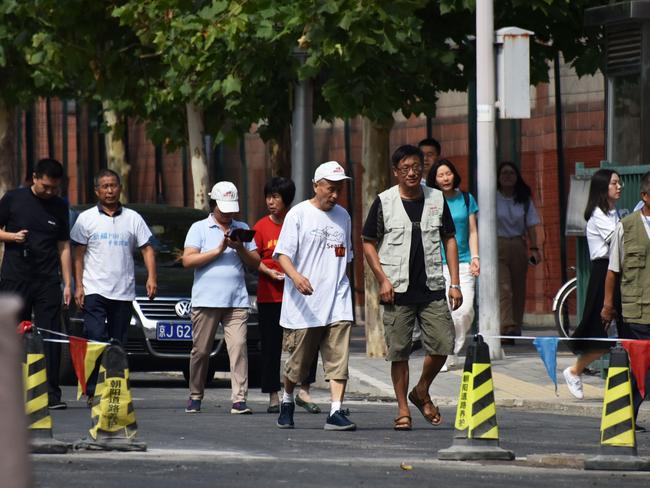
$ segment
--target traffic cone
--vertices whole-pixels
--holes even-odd
[[[40,334],[32,329],[24,331],[23,340],[25,354],[23,364],[23,377],[25,406],[28,422],[28,428],[30,435],[30,449],[31,453],[50,454],[62,454],[68,451],[69,445],[53,438],[52,431],[52,420],[48,408],[48,389],[43,340]]]
[[[476,335],[473,344],[468,347],[461,384],[455,426],[454,440],[451,447],[438,451],[438,460],[513,460],[515,456],[512,451],[505,450],[499,447],[499,437],[490,361],[489,349],[480,335]]]
[[[460,439],[467,438],[467,432],[469,424],[469,420],[468,416],[469,412],[469,394],[472,384],[472,365],[474,360],[475,346],[472,342],[467,348],[461,383],[456,415],[454,438],[458,438]]]
[[[130,390],[129,373],[126,353],[120,345],[112,344],[105,350],[99,371],[94,400],[91,412],[92,426],[89,431],[90,439],[83,439],[75,444],[75,449],[103,450],[134,451],[146,451],[146,443],[136,441],[137,425]]]
[[[641,471],[650,470],[650,460],[639,457],[637,453],[629,362],[627,351],[618,345],[611,352],[602,412],[600,451],[599,455],[585,460],[585,470],[634,470]]]

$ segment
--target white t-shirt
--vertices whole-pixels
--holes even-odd
[[[70,237],[73,242],[87,246],[84,257],[83,286],[85,295],[96,294],[114,300],[130,301],[135,300],[134,251],[147,244],[152,235],[145,221],[137,212],[124,207],[111,217],[101,210],[98,205],[80,213],[70,233]]]
[[[624,231],[622,223],[619,222],[616,227],[610,246],[609,264],[608,269],[616,273],[621,273],[622,265],[624,258],[624,248],[623,241]],[[648,237],[650,240],[650,218],[645,217],[641,212],[636,212],[635,214],[642,219],[645,230]]]
[[[593,260],[600,258],[605,258],[609,256],[609,247],[616,225],[620,219],[617,209],[610,210],[606,215],[599,207],[596,207],[593,212],[587,223],[586,230],[586,236],[590,253],[590,259]]]
[[[347,211],[337,204],[328,212],[316,208],[307,200],[293,207],[286,215],[273,257],[277,259],[280,254],[290,258],[297,271],[309,280],[313,289],[313,294],[308,296],[301,294],[289,278],[285,279],[280,321],[281,326],[291,329],[299,329],[324,326],[340,321],[352,321],[353,317],[350,285],[346,272],[347,265],[353,258],[351,235],[351,220]]]

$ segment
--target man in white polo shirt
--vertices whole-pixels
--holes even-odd
[[[193,346],[190,361],[190,395],[186,409],[187,413],[200,413],[209,360],[209,356],[218,324],[223,324],[231,371],[232,403],[231,414],[252,414],[246,404],[248,385],[247,323],[250,304],[244,278],[244,265],[256,270],[261,262],[254,240],[240,239],[234,237],[236,229],[249,229],[248,225],[232,218],[239,210],[237,189],[232,182],[222,181],[214,185],[210,193],[209,205],[211,212],[206,219],[194,223],[187,233],[182,261],[184,266],[195,269],[192,297]]]
[[[326,378],[330,383],[332,405],[324,427],[325,430],[355,430],[357,426],[347,418],[347,412],[341,408],[348,376],[349,340],[353,317],[350,285],[346,272],[348,263],[352,260],[351,220],[347,211],[337,203],[347,177],[343,168],[335,160],[321,164],[316,170],[313,181],[314,197],[293,207],[286,215],[274,254],[286,275],[280,321],[282,327],[294,330],[296,346],[285,365],[284,378],[284,391],[277,426],[281,428],[293,428],[294,399],[293,392],[295,385],[305,379],[314,358],[320,348]]]
[[[83,310],[85,334],[88,339],[103,341],[116,338],[122,344],[126,343],[128,326],[132,316],[132,302],[135,298],[135,282],[133,252],[137,249],[141,250],[148,275],[146,286],[147,297],[154,299],[157,288],[157,278],[154,249],[149,243],[152,234],[141,216],[136,212],[120,205],[121,184],[118,174],[107,168],[97,174],[94,181],[98,205],[80,213],[69,235],[74,245],[75,303]],[[88,405],[91,405],[96,383],[98,367],[96,367],[87,384]]]

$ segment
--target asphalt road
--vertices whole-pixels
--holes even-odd
[[[498,410],[501,446],[514,451],[518,459],[513,462],[442,462],[437,460],[437,451],[452,444],[454,410],[443,408],[443,427],[430,427],[413,408],[414,428],[412,432],[396,432],[391,429],[396,405],[382,402],[351,402],[346,404],[359,428],[357,432],[327,432],[323,430],[325,414],[315,415],[300,411],[295,415],[296,429],[288,431],[275,428],[276,415],[265,414],[265,398],[257,392],[251,392],[251,405],[257,413],[249,416],[230,415],[229,389],[222,383],[208,390],[201,414],[184,414],[187,391],[182,382],[165,376],[140,374],[147,380],[134,381],[132,390],[139,429],[138,438],[149,445],[146,453],[77,452],[61,456],[39,455],[31,457],[36,487],[149,487],[154,488],[226,486],[251,487],[306,485],[312,487],[347,486],[474,486],[485,485],[547,487],[559,482],[577,486],[648,486],[649,473],[586,472],[578,468],[584,456],[598,454],[599,419],[508,409]],[[73,442],[87,435],[90,419],[89,410],[80,402],[72,402],[67,410],[53,412],[55,436],[60,440]],[[638,437],[639,455],[650,456],[650,433]],[[326,392],[313,392],[325,408]],[[65,394],[69,398],[73,396],[70,388]]]

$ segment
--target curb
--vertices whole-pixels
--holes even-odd
[[[598,417],[602,416],[602,402],[584,403],[562,403],[540,399],[502,398],[497,398],[495,402],[498,408],[519,408],[528,410],[549,412],[559,414]],[[362,400],[373,402],[396,403],[392,384],[380,381],[351,368],[350,375],[346,388],[346,397],[352,400]],[[435,400],[438,406],[457,407],[457,397],[437,396]],[[324,379],[322,368],[319,367],[313,387],[329,391],[329,384]],[[386,378],[389,383],[390,378]]]

